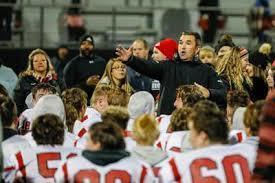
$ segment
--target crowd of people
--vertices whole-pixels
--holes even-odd
[[[141,38],[134,40],[132,46],[127,49],[120,45],[116,48],[116,57],[106,60],[94,53],[95,44],[92,35],[85,35],[80,39],[79,55],[69,61],[67,56],[68,48],[63,45],[59,47],[58,57],[51,59],[46,52],[40,49],[33,50],[28,57],[28,68],[17,76],[15,81],[0,81],[0,112],[3,130],[2,148],[3,152],[3,164],[2,181],[7,182],[193,182],[275,182],[275,153],[275,107],[274,72],[275,64],[271,44],[265,42],[258,49],[249,51],[235,44],[232,37],[225,33],[214,47],[204,45],[199,34],[195,32],[182,32],[178,41],[168,38],[161,40],[154,45],[152,56],[147,41]],[[0,66],[4,69],[10,71],[10,69]]]

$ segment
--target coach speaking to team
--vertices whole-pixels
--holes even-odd
[[[160,94],[161,95],[160,102],[158,109],[158,114],[170,114],[173,110],[173,105],[175,98],[176,88],[181,85],[188,85],[192,84],[197,85],[202,92],[205,98],[207,98],[217,103],[221,107],[226,107],[226,89],[223,83],[214,70],[208,66],[195,59],[195,57],[198,53],[200,48],[201,42],[201,38],[199,34],[195,32],[183,32],[179,40],[178,47],[178,58],[175,58],[174,61],[168,62],[163,62],[157,65],[155,62],[151,61],[140,60],[139,58],[132,56],[131,48],[127,49],[120,47],[116,48],[116,53],[121,61],[142,74],[146,75],[151,78],[159,80],[163,88]]]

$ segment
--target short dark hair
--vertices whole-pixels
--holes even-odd
[[[199,132],[203,131],[207,134],[210,141],[213,142],[225,143],[227,142],[228,134],[228,126],[224,116],[223,112],[220,111],[217,105],[213,102],[207,100],[203,100],[194,105],[193,110],[189,116],[187,121],[192,121],[194,126],[195,130]]]
[[[48,83],[39,83],[33,87],[31,91],[33,98],[35,98],[36,93],[40,90],[45,90],[49,92],[51,94],[56,94],[58,93],[56,88]]]
[[[123,135],[119,126],[113,123],[104,122],[103,120],[103,122],[99,122],[92,125],[89,129],[89,136],[92,141],[100,143],[101,149],[102,150],[107,150],[105,149],[112,150],[124,150],[125,148],[125,144],[124,140]]]
[[[64,141],[65,128],[64,124],[60,118],[56,115],[52,114],[45,114],[40,116],[35,119],[32,125],[32,135],[34,139],[38,145],[62,145]]]
[[[198,32],[184,31],[184,33],[183,31],[181,35],[191,35],[195,37],[196,46],[200,47],[201,45],[201,37],[199,33]]]
[[[10,97],[0,96],[0,115],[2,119],[3,128],[4,127],[10,127],[15,119],[16,119],[17,115],[17,110],[16,105],[12,99]]]
[[[109,122],[116,123],[118,125],[124,130],[127,128],[128,121],[130,117],[128,112],[126,108],[117,106],[110,106],[102,113],[101,118],[104,122]]]

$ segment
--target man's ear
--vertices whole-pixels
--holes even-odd
[[[198,55],[200,51],[200,48],[202,47],[198,46],[197,47],[195,52],[197,56]]]
[[[208,144],[209,139],[208,135],[203,131],[201,131],[199,135],[201,140],[202,140],[205,145],[206,141]]]

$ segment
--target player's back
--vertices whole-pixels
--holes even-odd
[[[170,158],[161,169],[160,176],[163,182],[170,182],[174,181],[195,183],[204,182],[244,182],[250,182],[250,176],[253,169],[255,160],[256,152],[255,146],[247,144],[239,144],[234,146],[226,145],[213,145],[209,147],[196,150],[183,154],[176,155],[174,158]]]
[[[59,146],[41,145],[40,146],[34,147],[20,151],[11,157],[9,161],[10,165],[4,165],[10,167],[14,166],[15,170],[10,172],[13,176],[18,177],[22,177],[26,178],[30,182],[54,182],[54,174],[61,161],[80,154],[79,150],[72,148],[67,148]]]
[[[56,182],[66,182],[68,179],[68,182],[84,182],[85,179],[88,182],[113,182],[117,181],[126,182],[152,182],[154,178],[151,170],[149,166],[134,158],[130,156],[126,155],[126,157],[124,152],[118,153],[114,153],[112,156],[112,152],[108,153],[102,151],[89,153],[90,151],[83,151],[83,153],[87,152],[85,156],[80,156],[70,159],[60,166],[55,175]]]

